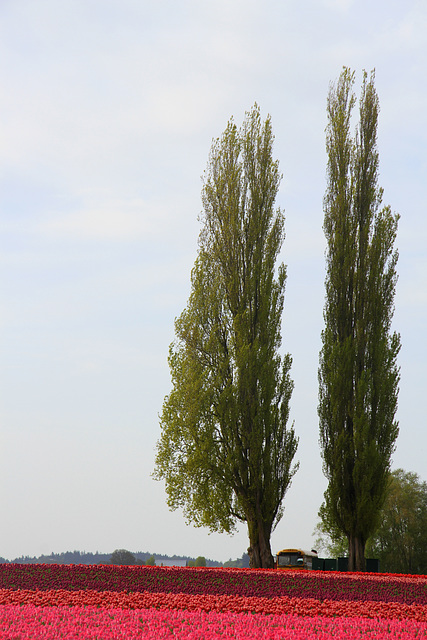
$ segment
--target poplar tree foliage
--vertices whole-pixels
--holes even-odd
[[[292,464],[298,443],[293,426],[287,427],[293,383],[290,377],[291,356],[279,354],[286,273],[284,264],[274,267],[284,239],[284,215],[274,205],[281,178],[278,162],[272,158],[273,135],[270,116],[262,123],[259,107],[255,104],[240,129],[230,120],[222,136],[212,144],[208,166],[203,177],[201,229],[198,254],[191,276],[191,292],[187,306],[175,322],[176,339],[170,347],[169,360],[173,389],[164,401],[160,422],[161,434],[157,447],[155,478],[164,480],[170,509],[182,508],[188,522],[219,532],[233,533],[238,521],[247,523],[251,567],[273,567],[270,536],[283,513],[283,499],[298,465]]]
[[[400,336],[391,330],[396,282],[396,266],[398,254],[394,247],[397,231],[398,215],[392,213],[388,206],[381,208],[383,191],[378,186],[379,158],[377,148],[377,130],[379,103],[374,84],[375,76],[364,72],[359,108],[359,121],[354,138],[350,134],[351,116],[356,100],[353,92],[354,72],[344,68],[336,85],[331,85],[327,105],[327,189],[324,200],[324,230],[327,241],[326,297],[319,372],[319,396],[320,442],[328,485],[319,515],[329,531],[345,535],[348,541],[349,570],[365,570],[365,542],[376,531],[389,480],[391,458],[398,433],[398,424],[395,418],[400,374],[396,361],[400,346]]]

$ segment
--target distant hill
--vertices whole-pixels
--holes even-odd
[[[21,564],[89,564],[109,563],[111,553],[107,554],[75,551],[68,551],[58,554],[42,555],[38,557],[22,556],[11,561],[12,563]],[[195,561],[195,558],[187,556],[177,556],[175,555],[171,557],[163,554],[137,551],[138,552],[132,552],[135,557],[145,562],[149,557],[153,555],[158,566],[162,565],[167,566],[185,566],[190,561]],[[223,563],[214,560],[206,559],[206,565],[212,567],[218,566],[223,566]],[[233,561],[229,560],[228,566],[243,566],[234,564],[240,562],[239,560]],[[0,563],[8,563],[9,561],[0,557]]]
[[[111,554],[106,554],[75,551],[68,551],[58,554],[52,553],[49,555],[42,555],[38,557],[22,556],[11,561],[12,563],[21,564],[91,564],[108,563],[111,556]]]

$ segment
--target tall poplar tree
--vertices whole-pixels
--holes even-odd
[[[213,143],[202,189],[203,212],[198,255],[191,275],[191,293],[187,306],[175,323],[176,340],[170,347],[169,359],[173,388],[165,399],[160,421],[161,435],[158,443],[154,477],[165,480],[168,504],[171,509],[183,508],[187,521],[220,532],[232,532],[238,520],[247,523],[250,546],[249,551],[251,567],[273,567],[270,537],[283,512],[283,499],[298,465],[291,465],[298,445],[293,426],[287,427],[293,383],[290,377],[291,356],[279,354],[286,271],[283,263],[276,268],[276,262],[284,237],[284,216],[274,205],[281,179],[278,163],[272,156],[273,136],[270,117],[262,123],[259,108],[255,104],[240,129],[230,120],[222,136]]]
[[[369,77],[364,73],[359,108],[359,121],[354,138],[350,133],[352,111],[356,101],[353,91],[354,73],[344,67],[337,84],[331,86],[327,104],[327,189],[324,200],[324,230],[327,241],[326,297],[319,372],[319,400],[320,438],[325,474],[328,480],[324,503],[319,514],[329,530],[344,534],[349,541],[349,570],[365,570],[365,542],[375,531],[389,480],[391,458],[398,433],[398,424],[395,418],[400,374],[396,361],[400,346],[400,336],[391,330],[395,296],[397,252],[394,248],[397,231],[398,215],[392,214],[389,207],[381,208],[382,191],[378,186],[378,171],[377,130],[379,103],[374,84],[374,73]]]

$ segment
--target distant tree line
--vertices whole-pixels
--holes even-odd
[[[242,557],[236,560],[232,560],[231,557],[229,560],[225,562],[223,566],[226,567],[248,568],[249,568],[250,564],[250,559],[249,554],[245,553],[243,553]]]
[[[205,567],[207,566],[206,562],[206,558],[202,556],[198,556],[195,560],[189,560],[186,565],[188,567]]]
[[[31,564],[85,564],[89,565],[100,564],[146,565],[157,565],[175,563],[190,566],[223,566],[223,562],[207,559],[201,556],[194,558],[187,556],[170,556],[163,554],[153,554],[149,552],[137,552],[133,553],[125,549],[117,549],[112,553],[107,553],[71,551],[59,553],[52,553],[49,555],[42,555],[38,557],[22,556],[14,559],[10,561],[0,556],[0,563]]]
[[[75,551],[66,551],[68,552],[56,553],[52,553],[48,555],[43,554],[39,557],[23,556],[11,560],[12,563],[21,564],[93,564],[108,563],[111,556],[111,554],[85,552]],[[0,561],[9,562],[3,559]]]

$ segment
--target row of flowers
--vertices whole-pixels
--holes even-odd
[[[9,589],[49,590],[54,589],[129,592],[141,592],[186,594],[230,595],[264,597],[271,598],[283,596],[344,601],[372,601],[427,605],[427,576],[396,576],[384,574],[363,574],[309,571],[293,571],[199,568],[95,565],[42,565],[0,564],[0,588]]]
[[[412,640],[416,638],[427,638],[427,624],[409,620],[373,620],[357,617],[302,617],[291,615],[236,614],[231,612],[142,609],[107,609],[77,606],[69,607],[38,607],[29,604],[21,606],[17,605],[0,606],[0,627],[2,640],[31,640],[35,638],[73,640],[125,640],[142,638],[146,640],[193,639],[215,640],[220,637],[224,640],[250,638],[254,640],[304,640],[308,638],[318,638],[324,640],[368,640],[372,638],[379,640]]]
[[[100,591],[34,590],[26,590],[0,589],[0,606],[15,606],[31,605],[41,607],[67,607],[71,606],[130,609],[176,609],[194,611],[209,611],[274,615],[290,614],[299,616],[354,617],[411,620],[427,623],[427,607],[422,605],[368,601],[354,601],[318,600],[311,598],[298,598],[285,596],[272,598],[231,595],[202,595],[165,593]]]

